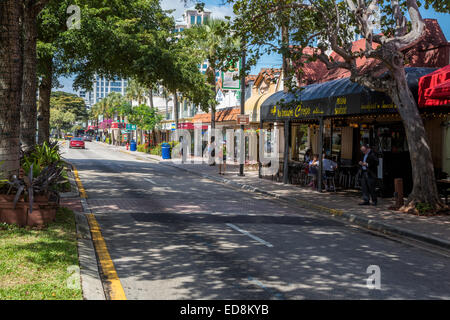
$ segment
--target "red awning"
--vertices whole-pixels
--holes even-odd
[[[419,107],[432,106],[443,106],[447,105],[450,106],[450,65],[449,65],[433,72],[419,79],[419,88],[418,92],[419,96]]]

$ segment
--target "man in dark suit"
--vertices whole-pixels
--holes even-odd
[[[362,172],[361,187],[362,185],[363,201],[360,205],[368,205],[370,204],[369,200],[372,199],[372,204],[376,206],[377,204],[377,198],[375,189],[379,162],[378,158],[368,145],[361,146],[361,150],[363,154],[363,160],[358,162],[361,167]]]

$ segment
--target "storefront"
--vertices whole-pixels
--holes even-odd
[[[347,78],[310,85],[295,94],[291,93],[278,92],[270,96],[261,107],[261,128],[267,128],[269,124],[284,128],[284,148],[280,154],[282,159],[280,175],[286,184],[290,181],[290,164],[303,161],[301,149],[311,148],[313,154],[324,153],[338,163],[341,170],[350,179],[340,179],[347,181],[343,187],[353,188],[358,185],[353,177],[358,171],[358,163],[362,156],[359,149],[362,144],[369,144],[378,155],[380,162],[378,173],[379,185],[383,196],[392,196],[394,178],[403,178],[406,195],[412,189],[411,168],[407,143],[403,125],[396,109],[388,96],[371,90],[352,82]],[[428,108],[421,111],[431,146],[435,168],[442,171],[442,136],[442,122],[447,118],[448,110],[444,108]],[[416,98],[419,78],[435,70],[431,68],[406,68],[408,83]]]

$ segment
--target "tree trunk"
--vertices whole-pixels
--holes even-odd
[[[283,88],[284,92],[288,92],[289,88],[289,84],[286,83],[288,80],[290,76],[289,63],[289,58],[286,52],[287,51],[283,51],[282,58],[282,67],[283,75],[282,73],[283,79]],[[283,46],[285,49],[289,48],[289,28],[288,23],[286,23],[282,25],[282,38]]]
[[[41,82],[39,86],[39,113],[40,117],[38,135],[38,141],[40,145],[45,142],[49,143],[50,131],[50,99],[52,87],[52,78],[53,74],[52,71],[53,67],[51,58],[50,56],[46,62],[46,68],[45,73],[42,77]]]
[[[174,94],[174,113],[175,121],[176,127],[175,125],[176,131],[175,131],[176,133],[178,128],[179,122],[179,118],[178,105],[178,101],[177,92],[175,89]]]
[[[36,99],[37,87],[37,76],[36,72],[37,60],[36,51],[37,35],[36,18],[35,11],[30,8],[26,7],[24,11],[23,26],[24,33],[23,58],[23,73],[22,98],[20,120],[20,140],[22,144],[22,149],[27,150],[33,147],[36,142],[36,133],[37,103]]]
[[[8,178],[13,174],[18,174],[20,153],[19,135],[20,117],[21,90],[22,80],[22,64],[21,45],[20,41],[21,37],[20,21],[21,15],[21,2],[16,0],[0,1],[0,172],[1,178]]]
[[[435,210],[439,210],[445,208],[438,194],[435,177],[433,162],[430,147],[422,119],[419,112],[416,102],[407,84],[405,70],[402,66],[393,71],[394,77],[394,81],[389,93],[398,109],[404,124],[408,145],[412,167],[413,189],[405,205],[401,210],[415,210],[416,203],[428,203]]]
[[[150,106],[153,110],[154,107],[153,94],[153,91],[151,87],[149,91],[149,96]]]

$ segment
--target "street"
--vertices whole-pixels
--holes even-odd
[[[126,295],[128,299],[397,299],[450,299],[450,262],[448,258],[410,245],[388,239],[319,215],[294,203],[290,204],[257,194],[243,191],[155,162],[140,159],[96,142],[86,142],[86,149],[67,149],[67,142],[63,149],[63,156],[77,167],[79,175],[87,194],[87,203],[96,217]],[[369,266],[378,266],[380,270],[380,289],[368,289],[367,282]]]

